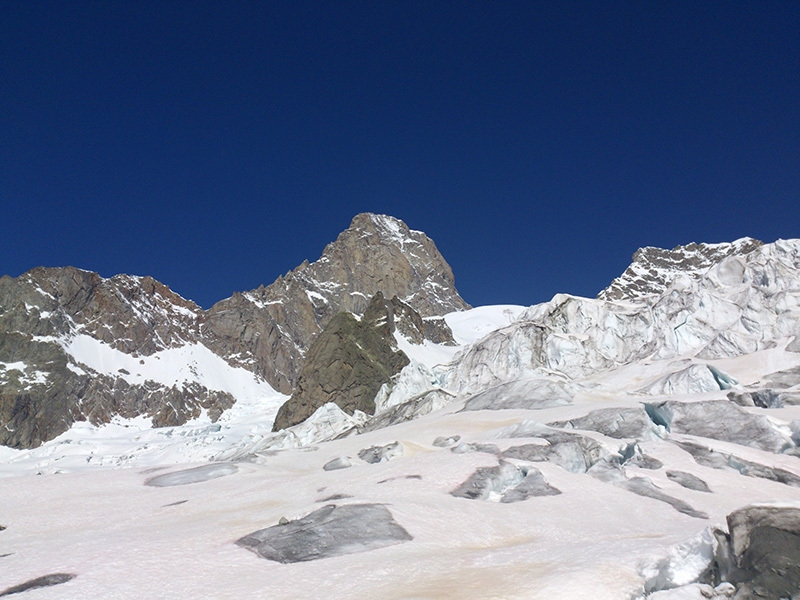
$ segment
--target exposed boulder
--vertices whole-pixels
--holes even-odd
[[[385,506],[376,504],[357,504],[343,506],[327,505],[302,518],[254,532],[238,540],[237,545],[252,551],[261,557],[281,563],[295,563],[372,550],[412,540],[412,536],[395,521],[391,513]]]

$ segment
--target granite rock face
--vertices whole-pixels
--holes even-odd
[[[196,304],[183,298],[152,278],[120,275],[105,280],[97,274],[70,267],[56,269],[37,268],[17,278],[0,277],[0,440],[0,444],[21,448],[33,447],[66,431],[74,421],[88,420],[94,424],[107,423],[115,414],[123,417],[150,416],[155,426],[180,424],[199,415],[203,409],[214,419],[232,405],[235,398],[218,390],[211,390],[195,382],[180,386],[169,386],[145,379],[139,384],[131,383],[129,372],[100,373],[74,359],[69,346],[88,340],[97,347],[142,359],[163,350],[197,342],[204,313]]]
[[[214,305],[208,312],[204,331],[210,348],[227,357],[236,356],[243,366],[251,365],[254,371],[282,393],[291,393],[298,382],[305,356],[315,338],[338,313],[347,312],[358,315],[366,310],[371,298],[380,292],[385,298],[397,297],[420,315],[428,339],[434,340],[436,329],[444,325],[443,320],[433,318],[450,312],[469,308],[455,289],[453,272],[431,239],[422,232],[411,230],[401,221],[388,216],[365,213],[356,216],[347,230],[325,248],[320,258],[314,263],[305,262],[268,286],[233,296]],[[445,329],[440,335],[444,341],[449,333]]]
[[[357,410],[371,415],[375,412],[375,396],[382,385],[409,363],[408,357],[398,348],[394,335],[395,331],[403,332],[414,341],[422,342],[423,338],[422,320],[416,312],[396,297],[387,301],[379,291],[373,298],[360,320],[346,312],[338,314],[318,336],[309,351],[294,394],[279,410],[273,429],[277,431],[301,423],[327,402],[332,402],[351,415]]]

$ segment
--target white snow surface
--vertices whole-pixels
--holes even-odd
[[[80,334],[63,341],[64,350],[80,365],[84,365],[99,373],[115,377],[121,377],[131,384],[141,384],[148,380],[170,387],[182,387],[187,383],[197,383],[209,389],[230,392],[235,398],[247,401],[268,396],[280,397],[270,385],[256,378],[253,373],[244,369],[230,366],[227,362],[200,343],[188,344],[179,347],[165,349],[148,356],[136,357],[117,350],[105,343],[85,334]]]

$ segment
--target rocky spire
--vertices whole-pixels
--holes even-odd
[[[455,289],[452,270],[431,239],[421,232],[409,229],[400,219],[363,212],[355,217],[348,228],[326,247],[318,260],[312,263],[305,262],[268,286],[233,296],[214,305],[208,313],[204,329],[206,343],[218,353],[236,362],[239,356],[255,360],[251,366],[275,388],[289,394],[294,388],[307,351],[313,340],[337,313],[344,311],[360,315],[366,308],[371,297],[380,292],[386,298],[398,297],[425,318],[470,308]]]

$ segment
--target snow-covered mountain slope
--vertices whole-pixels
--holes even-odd
[[[391,217],[366,213],[355,216],[350,227],[326,247],[318,262],[305,263],[267,287],[235,295],[206,311],[151,278],[120,275],[106,279],[95,273],[69,267],[57,269],[36,268],[18,278],[0,277],[0,444],[30,449],[66,431],[73,423],[86,420],[97,426],[115,418],[132,419],[145,415],[156,426],[179,425],[206,413],[214,420],[238,400],[249,402],[253,392],[275,399],[275,390],[292,393],[311,342],[333,317],[342,311],[362,312],[372,296],[381,292],[388,298],[398,295],[425,317],[425,330],[446,334],[443,314],[468,307],[455,290],[452,272],[430,238]]]
[[[366,421],[368,415],[349,416],[333,405],[325,406],[316,417],[281,434],[270,434],[277,410],[289,398],[272,390],[265,382],[254,379],[249,372],[232,367],[201,345],[167,350],[136,360],[87,336],[68,346],[77,362],[101,373],[119,373],[120,369],[129,371],[127,375],[119,374],[134,382],[144,378],[168,386],[190,381],[202,385],[215,385],[239,399],[215,421],[205,412],[183,425],[153,428],[148,417],[124,418],[116,417],[108,424],[96,426],[86,422],[75,423],[68,431],[36,448],[21,450],[0,447],[0,477],[28,473],[60,473],[92,470],[96,466],[134,466],[145,467],[247,455],[258,450],[305,446],[339,434]],[[445,315],[457,340],[472,339],[523,312],[524,306],[500,305],[457,312]],[[436,366],[449,362],[466,346],[431,343],[428,339],[416,344],[396,332],[398,345],[410,358],[415,367],[404,372],[404,376],[413,381],[416,373],[428,378]],[[400,393],[404,384],[400,382],[395,385]]]
[[[242,381],[231,387],[228,374],[218,381],[197,372],[198,361],[205,366],[210,360],[208,349],[198,343],[204,311],[151,278],[120,275],[105,280],[97,274],[73,268],[53,269],[37,268],[17,278],[0,277],[0,443],[17,447],[34,447],[68,429],[72,422],[86,420],[98,425],[116,416],[131,418],[146,414],[155,425],[178,424],[206,412],[214,418],[233,404]],[[235,378],[248,380],[247,387],[260,386],[254,374],[240,369]],[[208,373],[234,372],[217,364]]]
[[[630,300],[649,295],[659,295],[671,286],[677,276],[687,277],[696,279],[703,276],[710,268],[730,256],[746,254],[762,245],[761,241],[750,238],[742,238],[731,243],[710,244],[706,243],[678,246],[670,250],[652,247],[641,248],[633,256],[633,261],[624,273],[598,294],[598,298],[605,300]]]
[[[414,342],[394,332],[395,341],[411,361],[376,394],[376,415],[347,414],[332,404],[323,405],[307,421],[273,434],[259,415],[264,405],[236,402],[214,425],[204,416],[185,426],[152,430],[128,421],[100,428],[78,428],[34,450],[4,452],[0,483],[4,501],[0,537],[0,592],[52,574],[53,585],[35,592],[44,598],[190,596],[294,598],[316,591],[329,598],[546,598],[591,599],[785,597],[785,585],[800,587],[793,559],[800,551],[800,239],[766,244],[734,243],[701,267],[693,262],[683,273],[680,260],[658,275],[658,285],[620,300],[578,298],[564,294],[534,307],[487,307],[445,316],[459,347]],[[780,551],[755,565],[772,540],[781,540]],[[103,456],[134,469],[97,468]]]

